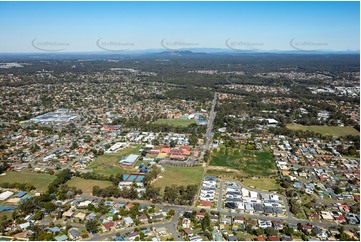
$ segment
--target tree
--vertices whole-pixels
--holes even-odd
[[[210,218],[208,213],[205,213],[205,215],[201,222],[203,232],[204,231],[210,226]]]
[[[170,145],[171,148],[174,148],[176,146],[177,142],[173,140],[171,140]]]
[[[139,235],[140,240],[143,241],[144,241],[145,236],[144,232],[140,232]]]
[[[9,219],[6,215],[2,215],[4,216],[1,216],[0,223],[0,229],[1,233],[4,233],[5,228],[11,223],[11,219]]]
[[[335,187],[334,192],[337,194],[341,194],[343,191],[340,187],[336,186],[338,187]]]
[[[33,218],[35,220],[41,220],[43,216],[43,215],[42,211],[38,211],[37,214],[36,212]]]
[[[168,211],[168,215],[170,216],[174,216],[175,214],[175,210],[172,209]]]
[[[89,237],[89,235],[87,231],[85,230],[81,230],[80,233],[81,237],[84,239]]]
[[[55,210],[56,209],[56,205],[54,203],[50,202],[46,202],[43,206],[45,210],[46,209],[47,212],[51,212]]]
[[[253,234],[257,236],[263,235],[264,233],[264,229],[260,228],[253,230]]]
[[[266,235],[269,236],[273,236],[277,235],[277,230],[271,227],[267,227],[265,230]]]
[[[94,220],[90,221],[89,221],[85,224],[86,230],[92,233],[94,233],[98,232],[99,228],[99,224],[98,221]]]
[[[286,228],[285,230],[285,234],[289,236],[292,236],[294,233],[294,229],[292,228]]]
[[[177,187],[174,185],[170,186],[166,186],[164,192],[164,201],[174,204],[175,204],[176,200],[178,196]]]
[[[22,203],[18,206],[18,210],[22,215],[26,215],[33,212],[36,207],[35,206],[33,203],[33,198],[27,200],[23,203]]]

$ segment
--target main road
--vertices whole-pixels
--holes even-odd
[[[215,91],[214,97],[212,101],[212,105],[209,118],[207,125],[206,137],[206,141],[204,151],[205,153],[208,149],[209,151],[211,141],[213,137],[213,131],[212,133],[214,119],[216,114],[215,109],[217,101],[218,94]]]
[[[210,149],[210,145],[213,137],[213,131],[212,133],[214,119],[216,114],[215,109],[217,101],[218,95],[216,91],[214,94],[214,97],[212,101],[212,104],[209,117],[207,124],[207,128],[205,136],[206,141],[204,147],[203,151],[202,151],[199,159],[201,162],[204,158],[205,153]],[[205,166],[205,168],[202,175],[202,181],[207,171],[208,161]],[[201,186],[200,184],[198,191],[197,196],[199,196],[201,190]],[[194,206],[195,206],[198,199],[198,197],[196,197],[194,201]]]

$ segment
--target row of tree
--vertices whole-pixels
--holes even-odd
[[[33,185],[29,183],[15,183],[17,182],[13,183],[5,182],[4,183],[0,183],[0,187],[5,188],[16,189],[26,191],[30,191],[35,189],[37,188]]]

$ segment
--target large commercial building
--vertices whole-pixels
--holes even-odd
[[[128,155],[127,157],[122,157],[120,161],[118,162],[122,165],[132,166],[139,158],[139,155],[130,154],[132,155]]]

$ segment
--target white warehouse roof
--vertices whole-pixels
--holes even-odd
[[[8,191],[6,191],[0,194],[0,200],[3,201],[5,200],[14,194],[15,193]]]

